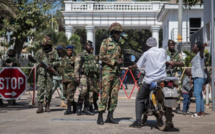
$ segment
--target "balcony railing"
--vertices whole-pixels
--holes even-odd
[[[133,2],[135,1],[127,2],[101,2],[89,1],[79,2],[69,1],[65,1],[65,11],[159,11],[162,7],[164,3],[168,3],[166,2],[153,1],[145,2]]]

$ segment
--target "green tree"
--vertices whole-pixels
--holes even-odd
[[[27,36],[34,36],[35,32],[36,31],[40,31],[41,29],[45,29],[50,25],[46,24],[49,19],[47,15],[45,15],[49,12],[47,11],[52,7],[46,3],[43,3],[42,5],[32,2],[32,0],[17,0],[13,3],[15,3],[18,10],[17,14],[15,18],[5,19],[3,19],[4,28],[1,31],[1,33],[5,33],[8,31],[12,31],[13,33],[11,38],[12,38],[16,39],[14,41],[15,45],[14,48],[18,55],[21,53],[23,46],[24,42],[27,40]],[[10,42],[11,44],[14,42]]]
[[[16,12],[17,8],[16,9],[14,2],[13,4],[13,0],[0,0],[0,18],[4,17],[3,18],[15,17],[16,16]]]
[[[81,46],[80,36],[75,34],[73,34],[70,38],[69,40],[71,45],[75,46],[74,47],[74,53],[77,54],[81,52],[82,50],[82,46],[81,48],[82,44]]]

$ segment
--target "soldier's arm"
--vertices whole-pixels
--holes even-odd
[[[115,64],[116,60],[117,59],[109,58],[108,58],[106,54],[107,50],[107,45],[106,41],[103,41],[101,45],[100,50],[99,57],[101,61],[109,65],[113,66]]]
[[[56,51],[54,53],[54,61],[50,64],[54,67],[59,67],[60,65],[61,60],[60,59]]]
[[[81,57],[82,59],[81,54],[78,54],[75,59],[75,61],[74,74],[76,79],[80,79],[80,74],[81,64],[81,59],[82,61]]]

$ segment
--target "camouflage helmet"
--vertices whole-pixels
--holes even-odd
[[[113,31],[113,30],[122,32],[122,27],[120,23],[114,22],[116,23],[112,23],[109,30],[110,32]]]
[[[53,44],[51,38],[49,37],[44,37],[42,40],[41,45],[52,45]]]
[[[9,49],[7,52],[7,56],[11,57],[15,57],[16,53],[14,49]]]

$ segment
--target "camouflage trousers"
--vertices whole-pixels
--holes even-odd
[[[86,100],[92,100],[92,98],[90,96],[93,96],[93,94],[90,95],[89,94],[89,88],[90,90],[89,85],[88,79],[86,75],[81,75],[80,78],[80,83],[78,87],[77,88],[78,92],[79,90],[78,102],[81,103],[82,103]],[[88,99],[88,94],[89,96],[89,97]]]
[[[63,94],[66,98],[68,103],[69,102],[72,102],[74,100],[74,96],[76,88],[76,84],[74,80],[73,80],[69,82],[63,82]]]
[[[113,73],[109,73],[103,72],[102,79],[102,92],[101,97],[99,103],[99,111],[105,111],[106,109],[107,102],[108,104],[108,109],[106,110],[111,111],[114,111],[117,105],[118,100],[119,84],[120,86],[119,77],[117,74]]]
[[[94,91],[96,90],[95,79],[91,77],[88,77],[87,80],[87,86],[89,90],[88,91],[86,96],[85,97],[85,103],[91,105],[93,103],[94,97]]]
[[[62,76],[58,77],[59,76],[53,76],[53,83],[52,94],[54,94],[54,93],[58,87],[60,88],[61,92],[60,96],[61,94],[61,100],[65,100],[67,98],[64,97],[63,90],[63,84],[61,83],[62,81]]]
[[[44,97],[45,99],[46,102],[51,102],[52,94],[52,89],[53,85],[52,81],[53,83],[52,77],[48,76],[46,77],[43,75],[39,74],[38,76],[37,87],[39,87],[37,94],[37,97],[38,103],[43,103],[44,101]]]

